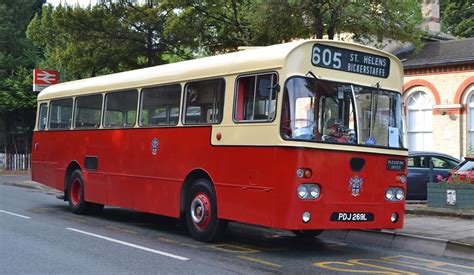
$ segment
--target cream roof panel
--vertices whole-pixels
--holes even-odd
[[[42,91],[38,97],[38,101],[56,98],[74,96],[92,93],[142,87],[167,83],[172,83],[249,72],[253,72],[272,69],[276,69],[286,66],[285,75],[307,73],[306,67],[301,64],[301,58],[307,59],[308,51],[293,51],[301,46],[308,49],[316,42],[357,50],[365,51],[389,57],[391,61],[391,73],[402,75],[403,71],[400,61],[390,54],[371,48],[352,43],[323,40],[300,40],[292,42],[265,47],[257,48],[226,54],[146,68],[74,81],[57,84],[49,87]],[[340,79],[349,78],[367,83],[370,77],[340,72],[326,69],[318,68],[323,75],[341,75]],[[401,88],[402,82],[392,75],[389,80],[382,80],[387,86]],[[304,62],[309,69],[313,68],[309,60]],[[297,71],[305,68],[305,72]]]
[[[283,66],[286,56],[294,49],[306,41],[297,41],[288,43],[253,49],[215,56],[157,66],[90,78],[57,84],[44,89],[38,96],[38,100],[46,100],[51,98],[73,96],[97,92],[107,91],[149,86],[164,83],[169,83],[185,81],[193,79],[200,79],[237,73],[264,70],[278,68]]]

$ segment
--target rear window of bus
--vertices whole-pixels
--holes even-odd
[[[41,131],[45,130],[47,122],[48,107],[47,103],[41,103],[39,109],[38,128],[38,130],[42,130]]]

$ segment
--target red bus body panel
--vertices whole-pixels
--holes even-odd
[[[74,161],[78,163],[84,175],[85,187],[85,200],[179,218],[181,192],[185,178],[194,170],[200,169],[209,175],[215,187],[217,198],[218,216],[223,219],[283,229],[301,229],[399,228],[403,226],[404,202],[386,202],[384,194],[387,187],[407,187],[395,181],[396,176],[407,172],[387,171],[387,159],[405,160],[405,157],[306,148],[265,146],[212,146],[210,142],[211,126],[142,129],[112,129],[34,132],[32,176],[33,180],[64,191],[67,167]],[[332,212],[370,212],[374,214],[374,222],[330,222]],[[316,200],[302,200],[297,197],[296,188],[300,183],[318,183],[321,187],[321,196]],[[349,180],[354,176],[362,177],[363,183],[358,197],[352,195]],[[365,160],[363,171],[353,172],[349,165],[350,159],[356,156]],[[98,157],[98,166],[96,171],[85,170],[85,156]],[[297,179],[296,170],[301,167],[310,168],[313,173],[311,179]],[[310,212],[312,217],[309,223],[303,223],[301,217],[304,211]],[[155,137],[159,142],[157,153],[152,154],[152,141]],[[393,212],[401,215],[398,222],[392,223],[389,218]]]

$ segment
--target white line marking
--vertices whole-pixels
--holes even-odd
[[[2,210],[0,210],[1,213],[3,213],[19,217],[26,219],[30,219],[30,217],[18,214],[17,214],[10,212]]]
[[[91,236],[109,241],[121,244],[127,246],[143,250],[149,252],[150,252],[164,256],[165,256],[180,260],[185,261],[189,260],[189,258],[184,257],[169,253],[141,246],[126,242],[111,238],[88,232],[72,228],[65,228],[68,230]]]

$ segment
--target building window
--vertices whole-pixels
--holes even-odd
[[[472,154],[474,150],[474,86],[471,87],[471,92],[468,98],[467,105],[468,103],[468,117],[467,121],[468,139],[467,154]]]
[[[422,91],[416,91],[407,99],[407,117],[409,151],[421,151],[432,150],[432,131],[433,117],[432,110],[433,102],[430,96],[426,93]]]

